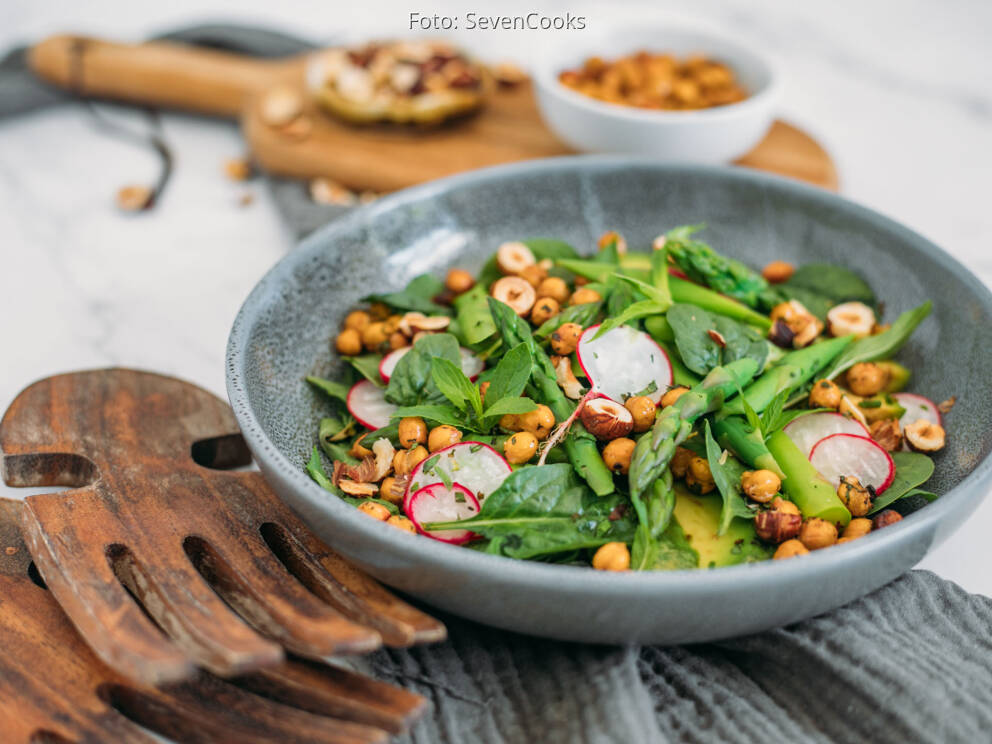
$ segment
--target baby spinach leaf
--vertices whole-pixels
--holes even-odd
[[[453,304],[456,311],[456,317],[463,337],[467,345],[472,346],[482,343],[494,335],[497,330],[488,307],[486,289],[484,285],[480,283],[456,298]]]
[[[834,304],[851,301],[858,301],[872,306],[877,302],[874,293],[869,285],[858,274],[843,266],[825,263],[811,263],[800,266],[783,286],[787,288],[795,288],[809,291],[826,298]]]
[[[549,319],[533,332],[533,336],[540,341],[544,341],[556,330],[565,323],[574,322],[585,328],[593,323],[603,305],[602,301],[591,302],[566,307],[557,315]]]
[[[437,387],[431,373],[433,359],[443,358],[459,366],[461,360],[457,339],[451,334],[441,333],[427,336],[418,340],[411,350],[401,357],[394,370],[385,392],[386,400],[397,405],[406,406],[424,403],[446,403],[445,397]]]
[[[365,441],[374,442],[380,438],[387,438],[395,447],[399,447],[398,426],[398,418],[385,426],[373,431],[366,435]]]
[[[578,258],[578,253],[572,245],[564,241],[547,238],[533,238],[522,241],[532,252],[537,260],[551,259],[554,260],[565,258]]]
[[[434,298],[443,291],[444,285],[440,280],[430,274],[424,274],[413,278],[403,290],[391,293],[369,295],[362,299],[367,302],[381,302],[397,310],[416,311],[428,314],[438,314],[451,315],[451,309],[434,302]]]
[[[707,332],[714,328],[713,319],[707,312],[693,305],[676,303],[669,308],[666,317],[675,337],[675,344],[684,363],[691,371],[701,375],[706,375],[712,369],[720,365],[721,349],[717,342]]]
[[[384,386],[383,379],[379,372],[379,366],[384,355],[378,354],[369,354],[355,357],[343,357],[362,377],[380,387]]]
[[[489,551],[523,559],[580,549],[597,547],[611,541],[629,542],[633,539],[634,524],[629,514],[618,508],[625,500],[617,494],[599,498],[578,478],[570,464],[563,464],[526,467],[511,473],[499,488],[486,498],[478,515],[468,520],[425,525],[429,529],[469,529],[495,541]]]
[[[331,380],[314,376],[306,376],[306,381],[332,398],[346,404],[350,386]]]
[[[463,372],[459,363],[455,363],[447,359],[439,357],[434,359],[432,364],[431,373],[434,383],[443,395],[460,411],[473,411],[477,417],[482,418],[482,406],[481,397],[478,389]]]
[[[918,307],[905,312],[893,323],[889,329],[879,334],[859,339],[850,344],[834,361],[830,369],[823,377],[830,380],[857,363],[888,358],[895,354],[905,343],[915,329],[931,313],[932,303],[928,300]]]
[[[783,300],[795,300],[799,302],[818,318],[822,321],[826,320],[827,313],[835,303],[829,298],[802,287],[789,285],[789,281],[776,285],[776,289],[781,293]]]
[[[759,332],[752,327],[737,322],[725,316],[712,316],[715,330],[723,337],[725,344],[721,354],[721,364],[727,364],[738,359],[749,357],[758,362],[759,369],[763,367],[769,350],[769,344]]]
[[[930,457],[922,453],[904,452],[895,452],[891,455],[896,467],[894,480],[885,491],[874,499],[872,510],[868,513],[873,514],[886,508],[896,501],[910,495],[915,495],[914,491],[931,477],[934,471],[934,463]]]
[[[748,507],[741,495],[741,476],[746,469],[737,459],[729,455],[724,456],[723,451],[712,437],[709,422],[705,422],[705,440],[707,460],[715,482],[723,500],[717,535],[724,535],[735,517],[753,519],[754,514]]]

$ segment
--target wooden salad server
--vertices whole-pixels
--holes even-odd
[[[133,742],[161,742],[136,724],[181,742],[312,742],[320,744],[359,744],[386,741],[389,733],[401,733],[426,710],[426,700],[400,688],[335,667],[292,660],[278,666],[226,681],[202,671],[189,680],[160,688],[130,680],[102,663],[78,634],[36,572],[19,530],[23,507],[19,501],[0,501],[0,738],[5,744]]]
[[[481,112],[434,128],[349,125],[319,111],[307,91],[308,54],[283,60],[266,60],[167,42],[125,44],[64,34],[44,40],[32,48],[28,59],[34,72],[48,82],[81,95],[180,109],[238,119],[253,159],[271,174],[296,178],[328,177],[356,190],[390,191],[468,170],[515,161],[572,153],[543,125],[529,80],[514,86],[497,88]],[[809,136],[787,123],[776,121],[766,138],[737,164],[790,176],[837,190],[837,172],[828,154]],[[265,112],[295,96],[301,104],[299,114],[284,124],[275,125]]]
[[[201,667],[225,678],[279,665],[286,650],[309,659],[325,660],[340,654],[361,654],[385,645],[402,646],[444,639],[444,625],[404,602],[321,543],[272,492],[257,471],[223,470],[251,462],[229,406],[208,392],[177,379],[139,371],[116,369],[62,374],[33,384],[16,398],[0,422],[3,478],[11,486],[69,486],[72,490],[28,496],[20,515],[24,540],[48,588],[97,658],[124,678],[151,685],[188,679]]]

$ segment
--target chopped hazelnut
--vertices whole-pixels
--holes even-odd
[[[770,542],[779,543],[794,538],[799,534],[802,524],[802,519],[800,515],[773,509],[759,512],[755,517],[754,524],[756,533],[760,539]]]
[[[493,297],[509,306],[517,315],[526,316],[530,311],[536,300],[536,292],[533,286],[524,279],[516,276],[506,276],[496,281],[492,286],[491,293]]]
[[[921,419],[905,426],[903,432],[906,442],[912,450],[925,453],[930,453],[938,451],[944,447],[946,442],[945,430],[939,425],[924,419]]]
[[[872,423],[869,430],[871,438],[881,445],[885,449],[890,452],[894,452],[901,449],[903,438],[898,421],[895,419],[882,419]]]
[[[536,259],[530,249],[522,242],[514,241],[501,244],[497,250],[496,255],[497,266],[502,273],[509,276],[518,275],[524,268],[536,264]]]

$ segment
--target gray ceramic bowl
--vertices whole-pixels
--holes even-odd
[[[928,241],[890,220],[829,193],[794,182],[741,169],[665,166],[618,158],[580,157],[523,163],[464,174],[398,193],[325,226],[276,265],[250,294],[234,325],[229,342],[228,387],[232,405],[259,466],[276,491],[330,544],[384,582],[440,608],[497,627],[560,639],[615,643],[681,643],[725,638],[786,624],[835,608],[883,585],[911,567],[974,511],[992,480],[992,409],[988,402],[992,341],[992,295],[970,272]],[[706,240],[757,267],[772,259],[837,261],[861,270],[884,301],[888,318],[931,297],[936,308],[900,355],[915,373],[913,388],[939,401],[956,393],[960,401],[949,417],[949,445],[939,457],[932,489],[944,494],[938,501],[879,533],[799,559],[698,571],[618,574],[494,557],[404,533],[370,519],[326,494],[302,471],[326,402],[302,380],[308,374],[334,375],[341,367],[329,348],[343,315],[372,288],[399,288],[414,275],[458,265],[475,270],[501,241],[536,236],[560,237],[587,251],[606,229],[621,229],[632,246],[645,245],[665,227],[706,220]]]

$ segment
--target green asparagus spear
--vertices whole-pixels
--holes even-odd
[[[755,412],[762,412],[782,390],[795,390],[812,378],[823,369],[851,343],[853,336],[845,336],[820,342],[786,354],[780,362],[763,374],[743,391],[743,397],[731,401],[720,410],[720,417],[731,415],[741,415],[745,414],[744,403],[745,399]]]
[[[730,416],[714,423],[714,432],[721,447],[731,450],[741,459],[756,469],[767,469],[784,479],[784,474],[767,447],[760,431],[749,425],[745,419],[735,416]]]
[[[507,305],[491,297],[488,300],[491,314],[507,348],[512,348],[521,343],[525,344],[531,356],[532,366],[529,391],[532,398],[548,406],[558,422],[565,421],[573,412],[574,404],[567,399],[557,383],[554,367],[544,350],[536,343],[526,322]],[[612,474],[603,461],[594,439],[577,419],[572,425],[563,445],[575,470],[584,478],[595,493],[601,497],[615,491]]]
[[[802,452],[783,431],[779,430],[773,433],[767,440],[768,449],[784,473],[783,488],[785,492],[806,518],[816,517],[845,526],[851,519],[851,514],[840,500],[833,486],[820,475]]]
[[[757,362],[749,358],[743,358],[723,366],[714,368],[700,383],[684,394],[672,405],[661,410],[652,429],[639,440],[633,452],[629,477],[631,498],[640,498],[665,471],[677,445],[681,444],[689,436],[694,422],[701,416],[717,409],[723,404],[724,399],[732,395],[758,372]]]

